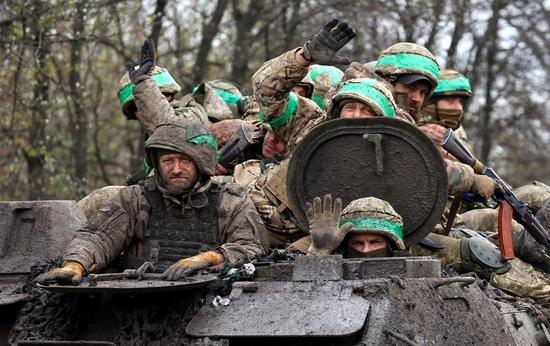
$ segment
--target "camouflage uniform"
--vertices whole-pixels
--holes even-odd
[[[156,167],[158,149],[161,148],[190,155],[195,162],[200,174],[200,178],[191,191],[178,191],[164,182],[158,175],[148,178],[145,184],[124,187],[81,228],[76,232],[75,237],[68,246],[64,256],[64,262],[79,262],[87,272],[97,272],[118,257],[121,252],[139,255],[147,235],[154,237],[156,233],[149,235],[148,229],[152,226],[150,220],[152,209],[151,201],[146,196],[145,189],[160,191],[166,211],[184,223],[188,220],[195,220],[203,209],[209,205],[209,196],[214,192],[217,199],[215,209],[216,220],[211,220],[214,226],[217,222],[217,245],[216,251],[224,255],[226,261],[234,265],[240,265],[247,259],[262,255],[266,248],[265,229],[253,204],[243,188],[235,184],[227,184],[223,185],[212,182],[210,178],[214,171],[215,161],[215,143],[208,134],[206,127],[181,119],[177,123],[161,124],[146,144],[147,160],[152,167]],[[175,230],[176,241],[180,240]]]
[[[298,64],[294,57],[295,49],[264,63],[252,78],[254,97],[257,103],[253,110],[249,111],[245,119],[250,119],[255,112],[265,128],[273,131],[280,142],[284,144],[287,156],[290,157],[298,142],[316,125],[326,120],[324,112],[312,101],[306,98],[298,96],[291,91],[293,87],[300,83],[307,73],[309,69]],[[307,234],[297,226],[292,214],[288,200],[285,181],[288,157],[281,162],[273,159],[261,160],[250,160],[236,166],[233,177],[235,182],[245,186],[269,231],[270,245],[274,247],[284,247],[291,242]]]
[[[442,268],[449,266],[458,273],[474,272],[488,281],[493,286],[513,295],[532,299],[539,303],[550,303],[550,281],[543,272],[518,258],[500,263],[497,258],[488,265],[484,263],[472,253],[470,244],[472,237],[463,234],[458,237],[454,231],[449,236],[445,236],[431,233],[430,237],[446,247],[440,251],[419,245],[410,246],[414,256],[427,256],[440,259]],[[498,248],[480,235],[481,239],[477,241],[476,246],[482,244],[489,249],[493,246],[493,252],[500,257]]]

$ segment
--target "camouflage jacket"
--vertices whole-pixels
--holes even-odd
[[[289,159],[285,159],[282,164],[266,164],[260,160],[249,160],[235,167],[234,178],[235,182],[245,187],[261,217],[270,235],[270,246],[285,246],[285,241],[278,243],[272,239],[288,237],[288,239],[296,240],[307,235],[295,222],[289,205],[285,205],[282,201],[289,200],[285,191],[277,191],[279,204],[272,201],[269,196],[270,189],[267,186],[272,179],[274,174],[287,163]],[[279,234],[279,236],[273,236],[273,234]]]
[[[252,78],[254,97],[258,105],[256,108],[259,118],[274,131],[278,139],[285,145],[287,154],[291,154],[296,145],[314,126],[326,120],[326,114],[311,100],[297,95],[290,91],[294,86],[298,85],[308,72],[308,67],[304,67],[298,64],[294,57],[296,50],[292,50],[264,63]]]
[[[133,92],[135,103],[140,114],[140,121],[147,131],[150,136],[155,129],[157,125],[172,117],[185,117],[192,118],[206,125],[210,124],[206,114],[195,101],[191,95],[186,95],[179,100],[169,103],[161,92],[152,78],[148,75],[143,75],[136,78],[135,85]]]
[[[122,188],[118,194],[106,205],[101,208],[86,224],[75,233],[75,237],[67,247],[64,257],[64,261],[75,261],[83,265],[87,273],[94,273],[106,266],[115,259],[129,246],[143,241],[148,226],[151,208],[139,184]],[[222,253],[226,261],[234,265],[241,265],[246,258],[253,258],[264,254],[267,249],[266,231],[252,202],[243,188],[235,184],[230,183],[222,186],[217,207],[218,229],[219,244],[223,244],[216,251]],[[197,185],[192,195],[169,197],[166,192],[162,192],[167,205],[167,210],[174,208],[188,208],[201,209],[195,205],[207,203],[205,192],[209,190],[213,182],[209,181],[202,185]]]

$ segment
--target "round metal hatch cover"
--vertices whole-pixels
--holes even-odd
[[[288,195],[293,212],[300,224],[307,230],[308,224],[305,209],[306,202],[312,202],[314,197],[329,194],[341,198],[344,207],[354,199],[371,196],[386,200],[402,216],[404,224],[403,232],[405,245],[409,246],[418,242],[430,233],[443,214],[448,194],[448,181],[445,164],[437,148],[429,138],[415,126],[402,120],[382,117],[357,119],[333,119],[316,127],[300,142],[290,160],[287,178]]]

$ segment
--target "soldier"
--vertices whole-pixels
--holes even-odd
[[[446,129],[451,128],[465,143],[467,140],[467,135],[462,125],[461,121],[465,106],[472,95],[471,87],[468,79],[459,73],[453,70],[448,69],[441,71],[438,85],[431,97],[426,100],[422,109],[417,123],[422,131],[426,133],[438,147],[444,158],[456,160],[453,156],[446,152],[441,146],[441,142]],[[466,143],[467,147],[473,153],[472,147]]]
[[[317,196],[313,201],[313,205],[306,203],[306,214],[308,219],[311,238],[311,244],[307,251],[307,255],[327,255],[340,252],[347,258],[376,257],[388,257],[393,255],[395,251],[405,251],[405,246],[403,240],[403,222],[401,217],[392,207],[389,203],[380,199],[373,197],[360,198],[352,201],[342,211],[342,201],[337,197],[332,210],[332,199],[331,195],[325,195],[322,208],[321,199]]]
[[[233,82],[222,79],[213,79],[200,84],[192,90],[192,94],[194,98],[199,104],[204,106],[209,117],[214,122],[216,122],[231,118],[240,119],[245,113],[247,109],[249,99],[251,95],[250,92],[243,87]]]
[[[272,153],[284,148],[287,159],[281,160],[250,160],[236,166],[234,176],[236,182],[246,187],[268,230],[269,242],[272,247],[284,248],[294,241],[307,235],[298,225],[290,209],[286,189],[286,174],[288,166],[288,160],[299,141],[316,125],[326,120],[324,112],[311,100],[297,95],[291,91],[293,87],[300,83],[308,72],[308,67],[314,63],[329,65],[349,62],[349,59],[336,56],[337,52],[356,35],[353,29],[346,23],[340,23],[335,19],[326,25],[322,31],[315,35],[302,47],[294,49],[264,63],[252,78],[254,96],[258,104],[257,113],[263,127],[267,129],[265,141],[272,137],[272,144],[267,147]]]
[[[125,187],[78,231],[64,253],[64,267],[42,274],[36,281],[45,284],[52,280],[79,283],[82,275],[98,272],[122,254],[121,269],[137,268],[146,261],[153,262],[156,272],[161,272],[166,280],[177,280],[196,271],[227,262],[234,266],[239,266],[243,263],[264,253],[265,229],[250,199],[243,188],[235,184],[220,184],[211,180],[215,168],[216,144],[204,125],[185,118],[176,118],[172,122],[159,125],[146,144],[146,159],[156,173],[138,185]],[[131,74],[133,79],[150,70],[143,64]]]
[[[346,258],[377,257],[390,257],[397,251],[405,250],[402,234],[403,224],[401,216],[385,201],[372,197],[356,199],[342,210],[341,200],[336,198],[333,209],[331,195],[325,195],[323,207],[319,197],[314,198],[313,205],[306,203],[306,210],[312,241],[307,251],[308,255],[328,255],[342,252]],[[540,271],[519,259],[502,261],[497,247],[475,232],[467,229],[461,230],[456,229],[450,236],[433,235],[439,242],[445,245],[445,249],[435,250],[416,245],[410,247],[415,256],[430,256],[440,259],[444,270],[460,273],[474,272],[493,286],[515,296],[534,299],[537,303],[550,303],[550,280]]]
[[[396,92],[403,92],[408,94],[408,111],[416,121],[421,107],[424,102],[425,98],[430,96],[438,85],[439,69],[439,65],[428,49],[417,44],[405,42],[401,42],[391,46],[380,53],[374,72],[393,85]]]

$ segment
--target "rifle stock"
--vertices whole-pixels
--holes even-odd
[[[531,235],[538,243],[545,245],[550,251],[550,237],[545,229],[535,217],[527,205],[518,199],[509,188],[496,173],[490,168],[485,166],[471,154],[462,141],[457,136],[452,129],[447,129],[441,144],[443,148],[462,162],[471,166],[476,173],[485,175],[491,178],[498,183],[500,189],[495,191],[495,198],[500,205],[504,200],[509,203],[513,211],[513,216]]]

